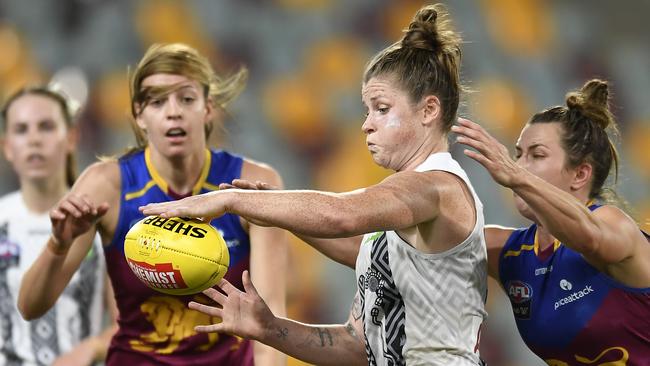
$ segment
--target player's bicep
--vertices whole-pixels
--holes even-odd
[[[119,199],[121,182],[121,175],[117,162],[98,162],[86,168],[72,186],[70,193],[79,196],[83,195],[87,197],[96,205],[106,202],[111,203]]]
[[[400,172],[389,176],[380,183],[362,190],[351,192],[355,199],[351,204],[361,215],[365,215],[365,219],[378,222],[376,226],[395,229],[407,228],[436,218],[440,211],[440,193],[445,190],[446,182],[441,182],[439,172]]]
[[[515,229],[494,225],[486,225],[484,230],[487,250],[488,258],[488,275],[498,281],[499,279],[499,264],[501,252],[506,242],[514,230]]]
[[[610,206],[604,206],[592,212],[596,221],[596,230],[590,239],[592,242],[589,246],[589,250],[582,254],[589,259],[604,264],[613,264],[621,262],[633,256],[636,252],[640,244],[645,244],[645,238],[634,221],[618,208]]]

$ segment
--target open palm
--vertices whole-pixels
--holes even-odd
[[[257,292],[250,279],[249,271],[243,271],[242,280],[245,291],[241,291],[223,278],[218,285],[223,292],[213,288],[208,289],[202,292],[222,307],[201,304],[193,301],[189,303],[189,308],[196,310],[211,316],[215,316],[223,319],[220,323],[208,325],[197,326],[195,330],[202,333],[217,332],[227,333],[250,339],[259,339],[274,318],[270,309]]]
[[[462,118],[458,118],[458,125],[452,127],[452,131],[460,135],[457,139],[458,142],[476,149],[476,151],[465,149],[464,154],[475,160],[485,167],[496,182],[506,187],[512,187],[515,183],[516,179],[521,176],[523,171],[510,156],[507,148],[491,135],[481,126],[469,120]]]

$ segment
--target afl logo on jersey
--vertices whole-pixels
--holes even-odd
[[[515,303],[520,303],[524,302],[529,301],[532,296],[532,290],[531,286],[524,282],[520,281],[511,281],[508,285],[508,294],[511,300]]]
[[[512,305],[514,316],[520,319],[530,319],[531,303],[533,292],[532,286],[522,281],[515,280],[507,283],[506,289]]]

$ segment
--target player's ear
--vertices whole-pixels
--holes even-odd
[[[13,161],[13,155],[11,151],[11,149],[9,149],[5,136],[1,136],[3,137],[0,137],[0,144],[2,148],[5,157],[9,162]]]
[[[138,103],[134,103],[134,107],[135,115],[134,119],[138,127],[143,130],[146,130],[146,125],[142,117],[142,113],[144,106],[141,105],[143,104]]]
[[[79,138],[79,132],[78,128],[74,127],[68,127],[67,134],[67,142],[68,153],[74,153],[78,144]]]
[[[574,169],[574,175],[573,180],[571,183],[571,189],[576,191],[589,184],[591,181],[593,170],[591,164],[587,163],[583,163]]]
[[[429,125],[434,123],[440,118],[441,112],[441,105],[440,101],[438,97],[434,95],[428,95],[423,98],[422,103],[423,107],[422,111],[423,115],[423,125]]]
[[[206,118],[206,122],[215,120],[217,116],[218,112],[217,111],[218,108],[215,106],[214,101],[212,96],[207,96],[206,99],[205,106]]]

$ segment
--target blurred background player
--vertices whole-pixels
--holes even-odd
[[[277,316],[266,305],[245,273],[243,293],[225,280],[220,284],[226,295],[214,289],[204,291],[223,308],[191,302],[190,307],[223,318],[222,322],[198,327],[203,331],[224,331],[260,341],[309,363],[335,365],[401,365],[408,364],[481,365],[478,349],[479,331],[486,315],[484,308],[487,292],[487,257],[484,239],[482,205],[463,170],[448,152],[448,133],[455,120],[462,87],[460,80],[460,37],[452,28],[445,9],[439,5],[429,5],[418,10],[401,40],[381,51],[368,63],[363,79],[362,100],[368,112],[361,128],[366,135],[366,144],[376,164],[396,172],[380,183],[366,188],[340,194],[317,191],[260,191],[231,189],[204,194],[177,201],[144,206],[144,213],[185,216],[216,217],[233,213],[308,236],[324,238],[342,238],[343,244],[358,247],[348,237],[365,234],[356,264],[357,293],[347,323],[335,325],[309,325]],[[322,243],[315,239],[312,245],[337,245],[335,240],[327,239]]]
[[[48,251],[44,246],[51,233],[51,225],[47,213],[68,191],[76,178],[74,153],[77,141],[77,131],[73,124],[75,112],[66,98],[62,94],[47,87],[22,88],[10,96],[2,108],[2,146],[5,157],[10,162],[19,178],[20,190],[4,195],[0,200],[0,365],[88,365],[105,358],[111,336],[115,330],[114,320],[116,312],[112,290],[107,281],[102,250],[98,239],[86,249],[84,258],[54,306],[39,318],[28,322],[22,318],[16,306],[20,282],[25,272],[43,250]],[[103,330],[105,303],[112,323]]]
[[[483,165],[497,183],[512,190],[519,213],[535,224],[523,229],[488,227],[486,231],[490,275],[500,282],[510,299],[514,316],[522,338],[532,351],[550,365],[558,366],[573,365],[577,359],[581,364],[646,365],[650,359],[650,239],[627,214],[607,200],[612,196],[604,185],[613,168],[617,177],[619,164],[617,151],[606,131],[616,131],[616,122],[609,108],[609,92],[607,82],[591,79],[578,91],[568,93],[565,106],[551,107],[535,114],[523,128],[516,144],[516,159],[510,158],[507,149],[477,124],[464,119],[452,130],[459,134],[458,141],[479,151],[466,150],[465,154]]]
[[[224,108],[243,88],[247,74],[245,68],[224,79],[216,75],[207,59],[192,48],[183,44],[152,45],[141,60],[131,76],[132,110],[138,147],[116,160],[99,162],[86,169],[72,189],[52,210],[51,215],[54,231],[47,244],[54,250],[44,252],[25,277],[18,306],[25,318],[34,318],[45,312],[59,295],[61,287],[66,284],[90,245],[90,238],[98,231],[102,237],[108,272],[114,287],[119,313],[119,328],[113,339],[106,361],[107,365],[252,365],[254,356],[256,365],[278,365],[285,362],[285,356],[265,346],[225,334],[199,334],[193,330],[195,325],[220,321],[187,308],[187,301],[208,301],[202,294],[182,297],[164,295],[147,287],[133,275],[124,258],[123,246],[125,234],[134,223],[142,218],[137,207],[149,202],[166,201],[215,190],[219,184],[238,178],[269,181],[281,185],[280,176],[269,167],[220,150],[209,150],[206,141],[212,130],[215,117],[222,114]],[[285,235],[282,230],[257,226],[234,215],[227,215],[211,222],[223,235],[229,247],[231,263],[226,277],[241,288],[241,272],[250,269],[254,279],[260,283],[260,293],[277,313],[285,313],[285,276],[286,256]]]

